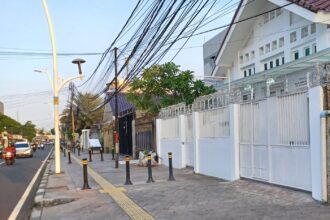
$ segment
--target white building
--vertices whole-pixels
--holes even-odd
[[[221,45],[215,59],[215,67],[212,72],[212,76],[223,76],[230,75],[232,81],[238,79],[256,74],[313,54],[326,49],[330,47],[330,2],[323,0],[314,0],[308,2],[314,2],[319,8],[312,8],[312,3],[309,5],[300,5],[284,0],[243,0],[233,18],[233,23],[228,30],[224,30],[225,40],[218,43]],[[246,19],[256,15],[267,11],[271,11],[263,15],[250,19]],[[245,19],[246,21],[235,23]],[[209,42],[205,42],[206,48]],[[280,8],[286,4],[287,6]]]
[[[205,76],[224,77],[231,78],[231,87],[226,81],[217,93],[198,98],[190,108],[183,104],[166,108],[162,110],[157,121],[157,147],[159,155],[164,158],[168,152],[173,152],[173,165],[178,168],[193,166],[195,172],[232,181],[242,177],[290,187],[310,191],[314,199],[325,202],[330,200],[330,152],[327,141],[326,117],[330,108],[328,93],[330,82],[330,0],[300,0],[298,5],[295,1],[277,0],[242,0],[233,18],[232,25],[222,33],[204,45]],[[209,69],[212,65],[208,60],[215,60],[214,67],[210,74]],[[218,47],[209,47],[216,41],[220,43]],[[214,56],[214,48],[220,48]]]

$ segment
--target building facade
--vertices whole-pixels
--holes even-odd
[[[327,143],[330,126],[327,116],[329,115],[330,55],[330,1],[320,0],[299,1],[271,0],[241,0],[228,30],[222,31],[223,39],[219,41],[219,49],[215,56],[210,52],[203,60],[211,56],[214,61],[214,67],[210,75],[214,77],[226,77],[232,79],[229,87],[227,82],[218,88],[218,92],[207,96],[197,98],[191,107],[183,104],[162,109],[157,122],[157,149],[162,158],[169,152],[174,152],[173,165],[178,168],[193,166],[195,172],[232,181],[242,177],[309,191],[314,199],[324,202],[330,201],[330,151]],[[210,74],[205,72],[206,77]]]

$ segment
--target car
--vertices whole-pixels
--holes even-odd
[[[31,148],[29,143],[27,142],[17,142],[15,143],[16,153],[16,157],[33,157],[33,149]]]

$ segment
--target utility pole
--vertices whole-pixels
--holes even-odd
[[[119,166],[119,138],[118,113],[118,78],[117,61],[117,52],[118,48],[116,46],[114,49],[114,56],[115,74],[115,145],[116,155],[115,164],[115,168],[118,168]]]

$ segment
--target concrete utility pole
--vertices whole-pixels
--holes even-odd
[[[116,153],[115,168],[118,168],[119,166],[119,138],[118,113],[118,78],[117,61],[117,52],[118,48],[116,46],[114,49],[114,53],[115,75],[115,147]]]
[[[78,78],[83,79],[83,77],[81,69],[81,64],[86,62],[82,59],[76,59],[72,61],[72,63],[77,64],[79,69],[79,76],[69,78],[60,82],[59,81],[58,71],[57,56],[56,45],[53,28],[46,0],[42,0],[42,2],[45,13],[47,20],[50,36],[52,47],[53,74],[53,85],[54,95],[53,99],[54,109],[54,119],[55,141],[55,173],[57,174],[61,173],[60,153],[59,128],[59,93],[62,87],[69,82],[73,80]]]

